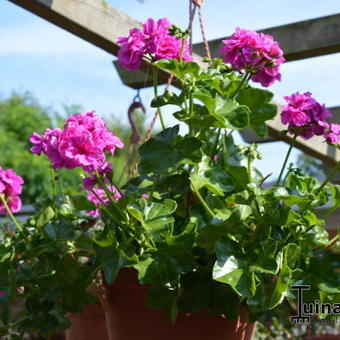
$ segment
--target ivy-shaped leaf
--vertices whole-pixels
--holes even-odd
[[[263,138],[267,136],[268,130],[265,122],[269,120],[274,119],[278,112],[278,105],[271,102],[273,95],[270,91],[257,88],[248,87],[248,88],[241,90],[237,96],[237,100],[239,103],[248,107],[250,111],[250,128],[254,130],[259,136]]]
[[[217,259],[213,268],[213,280],[230,285],[237,294],[244,297],[251,297],[255,295],[256,288],[255,273],[249,271],[248,265],[243,256],[238,248],[238,245],[230,240],[223,240],[215,244],[215,253]]]
[[[182,137],[178,135],[179,131],[179,127],[177,124],[175,127],[166,129],[148,141],[140,147],[140,156],[139,171],[141,174],[148,173],[155,173],[162,174],[167,173],[169,168],[174,167],[180,162],[184,160],[193,161],[197,161],[201,155],[194,153],[201,147],[201,143],[197,138],[191,137]]]

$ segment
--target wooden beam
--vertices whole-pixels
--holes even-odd
[[[326,16],[276,27],[260,30],[259,31],[273,36],[279,43],[284,53],[284,55],[287,61],[301,60],[302,59],[340,52],[340,14],[336,14],[334,15]],[[222,47],[222,40],[228,37],[221,38],[209,41],[210,48],[212,52],[212,57],[218,57],[220,48]],[[193,50],[200,55],[205,55],[203,43],[193,44]]]
[[[119,47],[116,43],[118,37],[127,35],[130,29],[135,28],[141,28],[141,23],[102,0],[8,0],[15,4],[70,32],[81,38],[113,55],[117,55]],[[125,84],[131,87],[136,88],[152,86],[152,81],[151,77],[147,77],[144,73],[153,73],[149,62],[143,61],[141,67],[142,72],[132,73],[128,73],[119,68],[118,74],[126,78]],[[159,84],[165,84],[169,76],[168,72],[159,71]],[[195,54],[195,59],[201,62],[203,58]]]
[[[111,54],[116,55],[118,51],[119,47],[115,42],[119,36],[127,35],[130,28],[137,27],[141,27],[141,24],[124,13],[106,3],[105,1],[91,0],[8,0],[19,6],[68,31]]]

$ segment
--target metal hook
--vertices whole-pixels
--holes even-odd
[[[137,93],[133,99],[133,102],[136,103],[136,102],[141,103],[142,99],[141,101],[140,93],[140,89],[137,89]]]
[[[136,96],[133,99],[133,101],[128,110],[128,118],[131,126],[132,132],[130,139],[131,144],[138,144],[141,139],[141,135],[135,121],[134,113],[136,109],[140,109],[144,115],[145,113],[146,115],[146,110],[142,102],[140,95],[140,91],[138,88]]]

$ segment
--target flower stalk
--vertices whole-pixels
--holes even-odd
[[[215,214],[213,212],[204,200],[199,191],[193,182],[194,181],[191,181],[191,185],[192,189],[196,195],[202,205],[210,216],[210,217],[214,218],[215,216]]]
[[[337,163],[337,164],[328,175],[322,183],[315,193],[315,196],[318,196],[321,192],[323,189],[334,176],[340,169],[340,162]],[[304,207],[301,211],[301,215],[302,214],[309,208],[312,203],[311,199]]]
[[[5,208],[7,213],[10,217],[13,222],[18,230],[18,231],[22,233],[23,231],[23,230],[19,223],[12,213],[11,209],[9,207],[5,198],[3,194],[0,194],[0,199]]]
[[[281,180],[285,169],[291,153],[294,146],[295,146],[296,138],[297,140],[297,135],[294,135],[293,141],[292,142],[289,148],[287,153],[283,164],[278,178],[276,184],[277,186],[280,185]]]
[[[158,69],[157,67],[153,67],[153,83],[154,95],[156,99],[158,95]],[[159,107],[158,106],[157,111],[159,116],[162,129],[163,130],[165,130],[165,126],[162,114],[161,108]]]

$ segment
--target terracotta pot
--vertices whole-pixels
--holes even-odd
[[[105,287],[106,303],[105,311],[100,305],[88,306],[84,307],[84,314],[73,314],[69,315],[72,325],[66,332],[66,340],[164,340],[186,340],[190,339],[201,340],[251,340],[255,327],[255,323],[248,323],[245,311],[241,310],[239,318],[234,321],[218,316],[210,316],[205,313],[200,313],[192,315],[180,314],[175,324],[172,324],[164,311],[149,309],[145,304],[145,297],[148,287],[138,284],[135,270],[122,270],[119,275],[114,285]]]
[[[145,306],[145,296],[148,286],[143,286],[138,283],[136,273],[131,270],[122,270],[115,284],[110,287],[107,287],[106,292],[108,305],[106,309],[106,318],[109,340],[186,340],[190,339],[201,340],[250,340],[254,332],[255,324],[247,322],[247,318],[244,309],[238,319],[239,320],[232,321],[219,316],[210,316],[205,313],[200,313],[192,315],[180,314],[175,324],[172,324],[164,311],[150,309]],[[102,338],[95,337],[96,340],[102,340]]]
[[[84,306],[84,314],[69,314],[68,317],[70,320],[72,325],[66,332],[65,336],[67,340],[109,340],[107,332],[105,318],[105,314],[103,309],[101,305],[95,305],[91,306]]]

